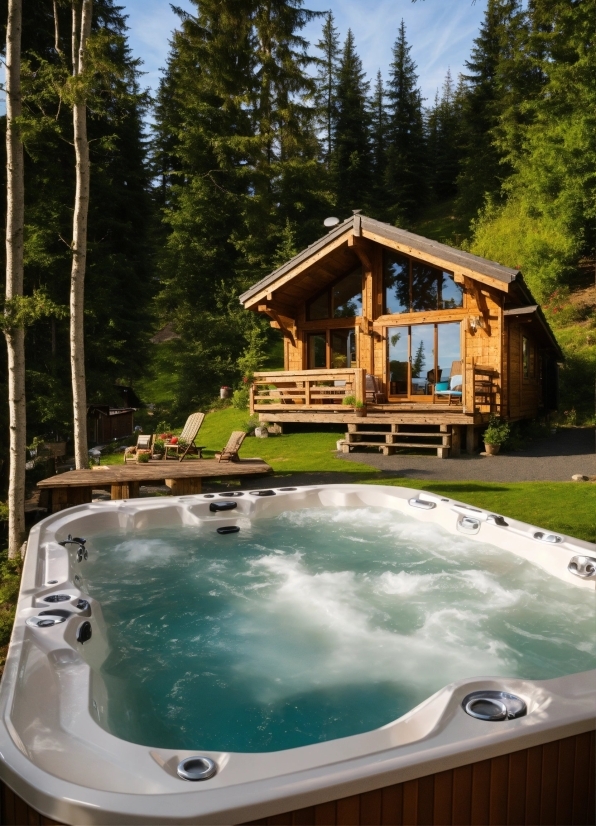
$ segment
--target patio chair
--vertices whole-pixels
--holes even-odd
[[[138,451],[141,450],[145,451],[147,450],[151,451],[151,457],[152,455],[153,434],[140,434],[137,439],[137,442],[135,446],[126,447],[124,454],[124,462],[136,462]]]
[[[179,436],[174,444],[170,439],[165,445],[165,450],[164,459],[177,459],[181,462],[190,452],[197,453],[199,458],[202,458],[202,450],[204,446],[197,446],[194,442],[206,415],[200,411],[189,416]],[[174,454],[170,456],[170,451]]]
[[[454,361],[452,364],[450,378],[448,382],[438,382],[433,388],[433,404],[437,396],[438,398],[448,398],[448,405],[455,404],[461,404],[462,400],[462,387],[463,381],[461,361]]]
[[[370,374],[366,374],[366,384],[365,388],[366,396],[366,402],[371,402],[375,404],[386,402],[386,397],[382,390],[380,380],[375,376]]]
[[[215,457],[219,462],[226,461],[231,461],[235,462],[239,461],[238,452],[246,436],[245,431],[233,431],[226,445],[221,452],[215,452]]]

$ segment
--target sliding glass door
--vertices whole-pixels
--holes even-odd
[[[453,366],[457,366],[461,359],[460,323],[439,323],[392,327],[386,330],[388,393],[389,397],[422,401],[432,395],[433,387],[437,382],[449,380]]]

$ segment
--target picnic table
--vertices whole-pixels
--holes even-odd
[[[174,463],[163,460],[132,465],[111,465],[99,466],[89,469],[70,471],[41,480],[38,484],[41,494],[39,503],[47,508],[49,514],[76,505],[90,503],[92,499],[92,491],[99,489],[110,490],[112,500],[135,498],[139,496],[139,489],[142,484],[164,481],[175,495],[201,494],[203,478],[217,479],[270,473],[273,469],[261,459],[240,459],[236,462],[218,462],[214,460],[196,460],[185,463]]]

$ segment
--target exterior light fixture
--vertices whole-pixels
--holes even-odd
[[[468,323],[470,331],[474,333],[479,329],[485,329],[485,324],[484,319],[480,316],[472,316],[468,318]]]

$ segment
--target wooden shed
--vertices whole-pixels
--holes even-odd
[[[436,448],[438,456],[457,455],[463,437],[468,450],[474,450],[480,429],[494,413],[510,421],[537,417],[557,408],[557,364],[564,358],[550,327],[518,271],[372,219],[357,212],[239,297],[245,308],[267,315],[284,336],[284,372],[257,372],[251,391],[251,409],[268,422],[330,422],[347,424],[346,449],[355,444],[378,444],[385,454],[406,446]],[[366,419],[360,418],[363,411],[342,404],[347,395],[366,405]]]
[[[135,408],[115,408],[108,405],[92,405],[87,408],[87,422],[88,440],[90,444],[102,444],[107,443],[117,438],[124,438],[131,435],[134,431],[134,418]]]

